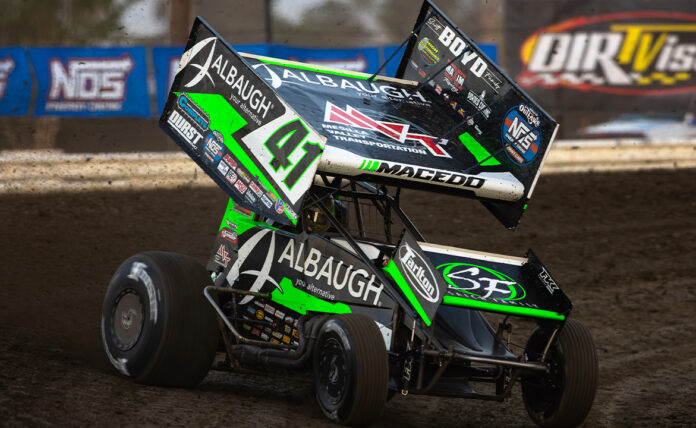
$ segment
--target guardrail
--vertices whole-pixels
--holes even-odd
[[[32,151],[28,152],[6,151],[0,153],[0,193],[22,193],[71,192],[97,190],[130,190],[206,186],[215,186],[214,182],[183,152],[146,153],[67,154],[53,151]],[[639,141],[621,140],[591,141],[570,140],[555,142],[542,170],[542,174],[575,173],[594,171],[629,171],[655,169],[696,168],[696,142],[682,142],[648,143]]]

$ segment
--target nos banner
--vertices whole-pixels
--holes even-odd
[[[146,51],[144,47],[123,47],[115,48],[106,47],[102,48],[30,48],[29,53],[36,75],[38,87],[35,111],[35,116],[78,116],[95,117],[118,116],[150,117],[150,99],[147,86],[147,74]]]

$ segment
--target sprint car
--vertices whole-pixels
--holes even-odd
[[[531,250],[521,258],[429,243],[401,208],[402,187],[479,199],[505,227],[516,227],[525,210],[559,125],[477,48],[435,5],[426,0],[407,40],[396,79],[238,53],[201,19],[197,17],[159,124],[229,197],[207,267],[184,255],[154,251],[142,252],[123,262],[108,285],[102,309],[102,338],[108,360],[123,375],[143,384],[195,387],[211,369],[282,368],[312,372],[317,403],[328,419],[350,426],[375,422],[388,399],[401,393],[503,401],[518,383],[530,418],[541,426],[575,426],[583,421],[591,408],[597,384],[597,357],[589,330],[570,316],[572,305],[554,277]],[[535,324],[524,346],[515,347],[510,340],[513,319]]]

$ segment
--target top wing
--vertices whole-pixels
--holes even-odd
[[[319,159],[326,141],[242,59],[243,58],[201,19],[197,17],[160,120],[160,125],[181,147],[238,205],[283,223],[296,223],[302,202],[314,178]]]

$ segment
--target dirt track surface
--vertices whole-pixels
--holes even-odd
[[[197,389],[189,390],[139,386],[117,376],[103,354],[99,330],[101,300],[112,273],[124,259],[142,250],[157,249],[185,253],[205,261],[226,201],[220,189],[184,189],[156,191],[4,196],[0,200],[0,426],[222,425],[296,427],[328,425],[313,400],[311,381],[305,376],[281,380],[285,374],[274,372],[267,376],[212,372]],[[573,316],[585,323],[593,332],[600,360],[600,383],[596,400],[585,426],[693,426],[696,422],[696,314],[696,170],[542,176],[523,222],[516,232],[504,230],[480,204],[469,200],[412,193],[405,198],[407,211],[431,242],[520,256],[531,246],[575,304]],[[530,426],[517,386],[509,403],[497,403],[412,396],[397,397],[388,403],[378,426],[398,427],[443,426]]]

